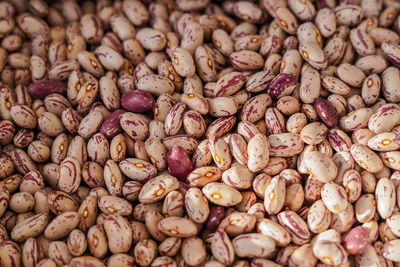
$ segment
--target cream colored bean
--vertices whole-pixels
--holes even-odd
[[[150,239],[146,239],[141,241],[136,245],[134,249],[134,253],[135,261],[139,264],[144,266],[148,266],[153,260],[156,257],[157,253],[157,243]]]
[[[248,159],[247,164],[250,171],[256,172],[261,170],[265,168],[268,162],[269,158],[269,144],[268,140],[265,136],[261,134],[258,134],[249,140],[247,148]]]
[[[94,225],[88,229],[87,238],[89,250],[91,254],[95,257],[99,257],[100,258],[105,256],[108,250],[108,243],[104,229],[102,225]]]
[[[185,204],[186,210],[190,218],[194,221],[198,223],[202,223],[206,221],[210,212],[207,200],[199,188],[190,188],[187,192],[185,196]]]
[[[113,253],[122,253],[126,252],[130,249],[132,240],[132,229],[129,223],[125,218],[117,214],[112,215],[108,215],[104,220],[104,230],[107,236],[109,249]]]
[[[400,93],[397,88],[397,86],[400,81],[399,76],[400,72],[399,72],[398,68],[392,67],[388,67],[383,73],[381,79],[382,77],[382,82],[384,90],[383,89],[383,94],[388,101],[393,102],[397,102],[400,98]]]
[[[256,70],[262,68],[264,64],[264,60],[261,55],[253,51],[249,50],[243,50],[238,52],[234,52],[230,55],[230,59],[234,68],[238,70],[246,70],[244,71]]]
[[[300,133],[301,138],[304,143],[311,145],[317,145],[321,143],[325,138],[328,130],[324,123],[315,122],[313,123],[307,124],[302,130]]]
[[[301,43],[299,46],[299,51],[303,58],[303,59],[307,61],[310,65],[319,70],[322,70],[326,68],[328,63],[327,59],[324,53],[318,46],[313,43]]]
[[[172,63],[175,69],[180,76],[186,77],[190,77],[194,75],[195,73],[195,65],[194,60],[190,53],[185,49],[177,47],[173,49],[172,49],[171,53]]]
[[[381,152],[379,153],[383,163],[385,164],[384,168],[386,166],[392,169],[397,170],[399,169],[399,159],[400,153],[399,155],[398,151],[390,151],[386,152]],[[387,177],[389,175],[384,175],[384,177]],[[384,170],[383,168],[382,170]]]
[[[228,144],[222,138],[212,135],[209,139],[209,146],[212,157],[217,166],[223,170],[225,170],[229,168],[231,164],[231,155],[230,153]]]
[[[212,36],[212,41],[214,45],[220,52],[226,56],[229,56],[233,51],[233,47],[234,45],[232,40],[230,36],[222,29],[217,29],[213,31]]]
[[[340,79],[346,83],[351,86],[357,87],[361,87],[366,77],[362,70],[355,66],[347,63],[343,63],[338,67],[337,71],[337,75]]]
[[[211,238],[212,239],[211,244],[211,251],[213,256],[219,261],[225,264],[230,264],[233,262],[234,258],[234,250],[231,241],[230,241],[228,236],[224,230],[218,229],[213,234]]]
[[[354,159],[358,164],[361,167],[366,170],[374,173],[379,171],[383,168],[383,164],[379,157],[371,150],[365,146],[364,146],[360,144],[353,144],[350,151]]]
[[[267,257],[273,253],[275,249],[275,242],[268,236],[256,233],[250,233],[248,234],[243,234],[238,236],[232,240],[232,244],[236,255],[240,257]]]
[[[16,225],[13,229],[11,233],[11,238],[16,241],[19,242],[24,241],[31,237],[36,237],[42,233],[44,231],[48,224],[50,219],[49,220],[49,215],[46,213],[41,213],[28,218],[21,222]]]
[[[227,117],[222,117],[217,119],[210,124],[206,132],[206,137],[210,137],[209,138],[213,135],[217,136],[221,136],[230,131],[233,127],[236,121],[236,117],[234,116],[225,116]],[[254,132],[258,132],[258,130],[256,129],[254,124],[251,125],[255,127],[253,128]],[[247,123],[247,121],[246,121],[242,123]],[[248,122],[249,123],[251,124],[252,123]]]
[[[197,229],[193,222],[187,219],[179,217],[175,217],[171,216],[173,217],[168,217],[161,220],[158,224],[158,226],[159,230],[166,234],[166,235],[176,237],[192,237],[196,235],[197,231]]]
[[[395,196],[395,190],[393,182],[387,178],[383,178],[378,181],[375,191],[375,198],[376,202],[377,210],[378,211],[380,216],[385,219],[390,217],[393,213],[396,201]]]
[[[183,194],[177,191],[171,191],[171,192],[167,194],[164,200],[163,206],[162,209],[162,214],[165,216],[175,216],[180,217],[178,216],[183,216],[184,211],[183,202],[184,204],[184,199]],[[185,197],[187,193],[188,192],[186,192]]]
[[[122,128],[129,136],[130,137],[135,140],[143,140],[147,137],[148,133],[148,127],[146,122],[138,115],[135,113],[127,112],[123,114],[122,114],[120,119],[120,123]],[[138,128],[137,125],[141,125]]]
[[[212,182],[210,183],[209,183],[203,187],[202,191],[206,198],[211,202],[218,205],[225,206],[230,207],[228,206],[233,206],[239,203],[242,199],[242,197],[240,193],[235,189],[234,188],[222,183]]]
[[[155,176],[157,172],[157,171],[155,167],[149,163],[145,161],[133,158],[129,158],[122,160],[119,164],[119,166],[121,170],[128,178],[133,179],[139,182],[145,182],[149,180]]]
[[[116,51],[109,47],[105,46],[100,46],[94,51],[95,56],[99,59],[100,63],[107,69],[111,71],[117,71],[121,69],[123,64],[123,59],[121,55]]]
[[[254,173],[250,171],[247,167],[239,165],[238,166],[234,166],[227,170],[223,172],[222,176],[222,180],[227,184],[235,188],[236,189],[241,190],[250,188],[252,184],[254,176]]]
[[[31,171],[37,170],[37,167],[35,163],[30,159],[28,155],[25,151],[21,149],[15,148],[11,153],[11,158],[13,163],[16,170],[24,175]]]
[[[206,248],[204,243],[203,240],[197,237],[189,237],[191,238],[186,238],[182,243],[181,249],[182,257],[185,262],[186,263],[191,265],[192,266],[200,264],[204,261],[207,256],[206,252]]]
[[[282,177],[278,176],[275,176],[266,187],[265,191],[264,204],[266,210],[268,214],[277,214],[282,208],[284,204],[286,192],[286,185],[285,181]]]
[[[67,236],[78,224],[80,218],[78,213],[76,212],[66,212],[62,213],[56,217],[49,223],[44,231],[44,234],[47,239],[53,240],[57,240]]]
[[[372,219],[375,213],[376,209],[376,205],[374,196],[371,194],[363,194],[357,201],[355,205],[355,211],[356,217],[359,222],[365,223]]]
[[[283,133],[279,134],[274,134],[269,136],[268,139],[269,140],[270,156],[287,157],[293,156],[299,153],[300,153],[303,148],[304,144],[302,140],[301,139],[299,134],[291,133]]]
[[[167,236],[158,229],[158,224],[163,218],[163,216],[159,213],[153,210],[150,210],[146,212],[144,217],[147,236],[149,234],[155,239],[159,241],[163,241]],[[134,232],[134,234],[136,229],[135,227]]]
[[[208,138],[205,140],[204,140],[199,144],[194,152],[192,159],[193,165],[195,167],[202,167],[207,166],[211,163],[212,159],[212,155],[210,151]]]
[[[320,76],[319,72],[312,68],[308,68],[305,72],[303,72],[301,79],[301,83],[300,85],[299,92],[301,100],[305,103],[313,103],[315,99],[319,97],[321,86],[320,80]]]
[[[254,123],[262,118],[263,118],[268,106],[272,103],[272,100],[270,96],[266,94],[261,94],[256,96],[249,99],[244,105],[242,109],[241,118],[244,121],[249,121]]]
[[[257,221],[257,231],[262,234],[268,236],[274,240],[277,246],[284,247],[290,244],[290,235],[288,231],[283,227],[276,222],[273,221],[269,219],[264,218]]]
[[[173,237],[167,237],[159,246],[159,251],[161,255],[164,255],[172,257],[176,255],[176,254],[180,248],[182,241],[182,239],[181,238]]]
[[[334,242],[328,241],[317,241],[313,246],[313,252],[316,257],[324,263],[330,265],[339,265],[345,262],[347,258],[347,254],[344,248],[339,244]]]
[[[18,126],[29,129],[32,129],[36,127],[37,123],[34,113],[32,109],[25,105],[17,104],[15,104],[11,106],[10,111],[10,115],[13,120]]]
[[[321,194],[322,199],[327,208],[333,213],[339,213],[345,210],[349,204],[348,199],[346,192],[344,188],[336,184],[332,183],[327,183],[322,187]]]
[[[286,227],[286,228],[289,232],[292,238],[292,242],[298,245],[301,245],[307,243],[310,239],[311,236],[306,223],[301,217],[294,212],[292,211],[285,211],[278,214],[278,219],[280,224]]]
[[[87,150],[84,138],[80,136],[76,136],[70,141],[68,149],[67,157],[72,157],[76,159],[79,163],[80,165],[84,165],[82,164],[87,161]]]
[[[358,54],[364,56],[372,54],[375,52],[375,46],[373,41],[371,37],[365,31],[358,29],[354,29],[350,31],[350,39],[354,48]]]
[[[397,140],[398,139],[397,134],[398,133],[390,132],[385,132],[376,135],[369,139],[367,143],[368,147],[373,150],[377,151],[381,151],[385,152],[386,151],[390,151],[398,149],[399,144]]]
[[[361,58],[356,61],[355,65],[366,73],[369,74],[379,74],[383,72],[388,67],[388,63],[385,61],[384,57],[377,55],[369,55]]]
[[[163,141],[163,143],[167,149],[168,150],[175,146],[180,146],[185,149],[188,154],[191,155],[195,150],[199,143],[195,137],[188,135],[177,135],[175,136],[166,137]]]
[[[188,175],[187,180],[189,185],[192,186],[196,186],[201,187],[207,184],[208,183],[217,181],[221,178],[222,174],[222,172],[219,168],[210,166],[206,166],[204,167],[200,167],[195,169]]]
[[[387,131],[389,131],[395,126],[398,124],[398,115],[400,112],[400,106],[396,104],[387,104],[377,109],[371,117],[368,123],[368,128],[372,131],[377,134]]]
[[[87,247],[87,243],[85,234],[81,231],[76,229],[74,229],[70,234],[68,237],[68,241],[67,243],[69,250],[73,256],[81,256],[85,251]]]
[[[349,93],[350,91],[350,87],[347,85],[341,80],[332,76],[321,75],[321,82],[323,87],[330,92],[334,94],[345,95]]]
[[[179,185],[178,180],[174,177],[170,175],[166,174],[162,174],[157,176],[145,183],[140,192],[138,197],[141,203],[152,203],[156,202],[161,199],[167,194],[171,191],[178,189]]]
[[[340,128],[346,131],[353,131],[364,128],[364,127],[368,126],[368,121],[373,114],[374,111],[370,108],[360,108],[340,118],[339,123]]]
[[[313,151],[305,154],[303,161],[304,166],[309,174],[310,174],[314,177],[319,181],[323,183],[328,183],[334,179],[337,176],[338,170],[332,159],[331,159],[322,153],[317,151]]]
[[[57,185],[59,189],[65,192],[70,194],[76,191],[77,190],[81,180],[81,170],[79,162],[74,158],[70,157],[68,157],[60,164],[60,168],[57,177]]]
[[[290,34],[295,34],[297,30],[298,26],[298,23],[296,18],[288,8],[284,7],[278,7],[275,12],[276,12],[276,17],[278,21],[280,27],[285,31]]]
[[[163,94],[164,93],[172,93],[174,90],[174,84],[172,81],[165,77],[159,75],[151,74],[147,74],[149,75],[145,75],[142,77],[138,78],[137,84],[137,88],[142,90],[147,91],[157,96],[159,96]],[[159,112],[155,111],[155,117],[160,116],[160,109]]]
[[[324,37],[328,37],[332,35],[335,32],[336,28],[336,18],[334,13],[331,9],[327,8],[323,8],[318,11],[315,20],[316,25],[321,33]]]

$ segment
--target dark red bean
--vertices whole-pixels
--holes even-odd
[[[65,83],[60,81],[54,80],[50,80],[46,81],[41,81],[33,83],[28,86],[28,90],[30,94],[34,97],[39,98],[43,98],[53,93],[64,94],[66,93],[67,88]]]
[[[286,73],[280,73],[272,80],[270,85],[268,89],[268,93],[272,98],[276,99],[286,95],[289,95],[294,90],[297,83],[297,78],[295,75]]]
[[[145,91],[141,90],[137,90],[126,93],[122,96],[121,100],[121,104],[124,109],[128,111],[140,113],[146,112],[152,110],[154,104],[154,100],[151,94]]]
[[[338,123],[338,116],[336,110],[330,103],[328,100],[320,98],[319,98],[315,100],[314,105],[317,113],[320,118],[327,126],[332,127],[336,126]]]
[[[209,229],[213,230],[217,229],[217,228],[222,220],[223,220],[225,211],[223,206],[215,205],[214,205],[210,207],[210,213],[208,218],[206,222],[206,227]]]
[[[120,119],[121,115],[125,113],[125,111],[121,109],[117,109],[119,110],[116,110],[107,117],[107,118],[102,124],[100,128],[100,133],[101,133],[108,138],[112,138],[118,134],[122,131],[122,128],[120,124]]]
[[[185,149],[180,146],[173,146],[167,155],[167,160],[169,168],[171,174],[180,180],[180,181],[185,182],[188,175],[193,169],[193,166],[190,158],[188,154]]]

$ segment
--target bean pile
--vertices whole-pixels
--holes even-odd
[[[2,267],[106,267],[150,266],[155,267],[200,266],[204,267],[347,266],[400,266],[400,85],[400,2],[396,0],[265,0],[256,1],[164,0],[117,0],[77,1],[12,0],[0,2],[0,262]]]

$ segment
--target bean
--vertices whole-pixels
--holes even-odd
[[[123,64],[123,59],[121,55],[116,51],[109,47],[105,46],[100,46],[94,51],[95,56],[99,59],[100,63],[107,69],[111,71],[117,71],[121,69]]]
[[[211,182],[204,186],[202,190],[206,198],[211,202],[218,205],[225,206],[232,206],[238,204],[242,199],[242,197],[239,192],[235,189],[229,186],[222,183]]]
[[[400,85],[399,65],[400,21],[397,14],[400,5],[394,0],[376,1],[275,1],[248,2],[244,1],[212,3],[208,0],[143,2],[137,0],[111,1],[63,1],[50,5],[41,0],[0,2],[1,47],[0,55],[0,260],[4,266],[125,266],[136,264],[143,266],[328,266],[390,266],[398,262],[398,221],[400,153],[398,149]]]
[[[146,203],[152,203],[156,202],[161,199],[167,194],[171,191],[178,189],[178,180],[174,177],[170,175],[166,174],[162,174],[153,178],[147,182],[141,189],[138,197],[141,202]]]
[[[368,148],[367,147],[360,144],[353,144],[350,150],[354,159],[359,165],[361,167],[365,169],[374,173],[380,171],[383,167],[382,161],[380,161],[380,160],[376,154]]]
[[[16,225],[11,233],[11,236],[13,240],[20,241],[24,241],[31,237],[36,237],[42,233],[45,229],[47,225],[49,222],[49,215],[46,213],[41,213],[43,214],[38,214],[24,220]]]
[[[169,151],[167,155],[167,161],[170,168],[171,174],[172,174],[177,177],[180,181],[185,181],[188,174],[192,171],[193,167],[192,168],[192,163],[187,153],[182,147],[178,146],[174,146]]]
[[[395,201],[394,196],[394,190],[395,192],[394,186],[392,181],[387,178],[383,178],[378,181],[375,191],[375,197],[377,206],[377,210],[379,213],[381,217],[386,218],[390,217],[392,215],[394,208]]]
[[[232,240],[232,244],[235,252],[238,256],[243,257],[268,257],[275,249],[275,244],[273,240],[267,236],[261,234],[255,233],[250,233],[248,234],[243,234],[238,236]]]
[[[316,45],[312,43],[300,43],[299,47],[299,51],[304,60],[305,60],[313,67],[319,70],[322,70],[326,68],[328,63],[325,55],[323,51]]]
[[[189,220],[184,218],[176,217],[172,216],[172,217],[165,218],[161,220],[158,224],[158,226],[159,230],[169,236],[180,237],[191,237],[195,235],[196,235],[197,231],[196,227],[193,222]]]
[[[345,243],[345,247],[346,251],[352,254],[361,254],[367,249],[368,243],[368,234],[365,229],[361,226],[360,226],[351,230],[351,232],[346,236]]]
[[[114,215],[109,215],[105,218],[104,225],[104,229],[108,240],[109,248],[113,253],[117,253],[126,252],[130,248],[132,240],[132,231],[130,226],[127,220],[120,215],[116,214]]]
[[[345,261],[347,256],[346,252],[342,246],[336,243],[329,241],[318,241],[320,242],[316,242],[313,246],[313,251],[317,258],[319,259],[324,263],[330,265],[339,265]]]
[[[295,213],[291,211],[285,211],[278,214],[278,219],[281,224],[286,227],[290,234],[294,243],[299,245],[307,243],[310,238],[310,233],[307,227],[307,225],[301,217]]]
[[[297,83],[297,77],[292,74],[281,73],[283,74],[279,74],[272,80],[270,85],[268,89],[268,93],[275,99],[279,98],[283,96],[290,95],[294,90]]]
[[[121,101],[122,106],[125,110],[133,112],[138,112],[140,113],[145,112],[149,110],[153,107],[154,101],[151,95],[147,92],[139,90],[134,91],[130,92],[122,96]]]

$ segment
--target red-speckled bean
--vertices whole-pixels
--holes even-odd
[[[380,216],[385,219],[390,217],[393,213],[396,201],[395,196],[395,190],[393,182],[387,178],[383,178],[378,181],[375,191],[375,195],[377,210],[378,211]]]
[[[270,256],[275,249],[275,242],[268,236],[256,233],[249,233],[247,234],[243,234],[238,236],[232,240],[232,244],[236,255],[240,257],[266,257]]]
[[[326,68],[328,63],[326,56],[322,50],[318,46],[313,43],[301,43],[299,46],[299,51],[304,60],[306,60],[310,65],[319,70],[322,70]]]
[[[259,54],[253,51],[249,50],[243,50],[238,52],[234,52],[230,55],[230,59],[232,64],[235,69],[239,70],[243,70],[247,71],[252,70],[256,70],[262,68],[264,65],[264,61],[263,57]]]
[[[359,144],[355,144],[351,147],[350,151],[354,159],[360,167],[374,173],[378,172],[383,168],[383,164],[379,157],[371,150],[367,147],[363,145]]]
[[[310,240],[311,236],[306,223],[301,217],[294,212],[292,211],[283,211],[277,215],[280,224],[282,224],[289,232],[292,238],[292,242],[296,244],[301,245],[306,243]]]
[[[316,257],[324,263],[328,265],[339,265],[345,262],[347,258],[347,254],[344,248],[339,244],[331,241],[325,240],[321,241],[317,241],[313,246],[313,252]]]
[[[280,74],[279,74],[272,80],[270,85],[268,89],[268,94],[272,96],[271,97],[275,99],[279,98],[283,96],[289,95],[294,91],[295,87],[297,84],[297,77],[292,74],[282,73]]]
[[[125,218],[118,214],[108,215],[104,220],[104,230],[108,240],[108,244],[109,248],[112,253],[122,253],[126,252],[130,249],[132,240],[132,229],[129,223]]]
[[[280,134],[275,134],[271,135],[268,137],[270,153],[270,156],[287,157],[293,156],[300,153],[303,148],[304,144],[299,134],[291,133],[282,133]]]
[[[334,179],[337,175],[338,169],[333,160],[328,157],[324,154],[318,151],[314,151],[305,154],[303,161],[304,166],[309,174],[311,174],[314,178],[323,183],[328,183]]]
[[[398,117],[400,112],[400,106],[396,104],[387,104],[377,109],[371,117],[368,123],[368,128],[372,131],[377,134],[387,131],[390,131],[393,127],[397,125],[398,121]]]
[[[209,183],[203,187],[202,191],[206,198],[211,202],[218,205],[225,206],[230,207],[228,206],[233,206],[239,203],[242,199],[242,197],[240,193],[235,189],[223,183],[212,182],[210,183]]]

